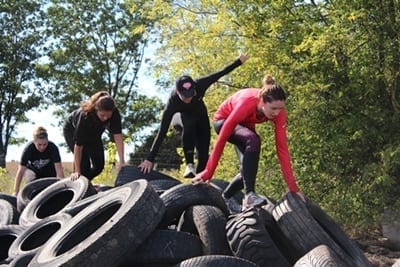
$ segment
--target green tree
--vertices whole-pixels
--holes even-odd
[[[0,167],[5,167],[5,161],[9,144],[17,144],[26,141],[19,138],[15,138],[15,129],[18,123],[27,122],[26,112],[38,107],[41,103],[46,91],[37,78],[37,74],[34,67],[34,63],[40,59],[41,55],[40,48],[44,41],[42,29],[45,22],[44,13],[41,11],[39,2],[22,0],[23,1],[2,1],[0,4],[0,56],[1,60],[0,65]]]
[[[245,66],[225,79],[227,85],[252,86],[257,87],[265,73],[272,73],[288,92],[288,136],[294,169],[302,191],[317,201],[331,214],[346,225],[377,225],[382,208],[395,200],[396,193],[399,189],[399,132],[396,126],[399,122],[398,92],[399,88],[399,2],[391,0],[376,1],[366,0],[349,2],[341,0],[329,1],[297,1],[293,0],[265,1],[202,0],[198,1],[163,1],[148,14],[159,14],[161,21],[157,24],[161,46],[155,69],[159,78],[169,80],[184,71],[195,76],[204,74],[222,65],[241,49],[247,50],[251,57]],[[275,154],[272,127],[259,125],[258,131],[264,140],[258,178],[258,189],[270,196],[278,197],[284,192],[285,188]],[[225,97],[238,89],[233,86],[224,86],[220,82],[204,97],[211,115]],[[219,164],[227,168],[222,171],[217,170],[216,177],[228,177],[234,175],[238,168],[231,163],[233,154],[228,152]]]
[[[155,115],[160,108],[160,100],[138,93],[137,78],[138,72],[144,59],[144,52],[147,42],[146,31],[151,30],[152,21],[146,19],[142,17],[139,9],[131,8],[132,3],[140,3],[140,1],[131,1],[129,6],[119,0],[103,1],[96,0],[82,1],[50,0],[47,6],[47,11],[50,21],[47,59],[41,66],[41,74],[46,77],[52,90],[52,100],[59,108],[57,114],[61,117],[77,107],[81,101],[86,99],[95,92],[101,90],[106,90],[115,98],[123,119],[123,126],[128,136],[132,136],[144,127],[155,121]],[[142,88],[144,92],[148,88]]]

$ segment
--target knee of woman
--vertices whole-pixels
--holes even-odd
[[[104,166],[102,167],[98,167],[93,170],[93,175],[96,176],[100,175],[104,168]]]
[[[250,137],[249,137],[247,141],[246,148],[247,151],[260,151],[261,145],[261,141],[259,136],[258,135],[254,135]]]

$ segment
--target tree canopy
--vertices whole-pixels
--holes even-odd
[[[33,109],[43,110],[49,105],[56,106],[55,123],[61,126],[67,113],[78,107],[80,103],[97,91],[106,90],[113,96],[123,117],[124,132],[127,142],[138,142],[144,137],[139,134],[141,130],[152,125],[155,121],[161,107],[161,99],[150,97],[145,93],[148,88],[138,88],[137,79],[139,69],[146,59],[144,52],[148,42],[148,35],[151,30],[153,21],[141,16],[139,8],[132,8],[133,2],[140,6],[142,1],[133,1],[128,5],[123,1],[62,1],[64,0],[44,1],[22,0],[24,1],[7,1],[0,4],[1,41],[0,86],[0,166],[4,167],[8,144],[20,144],[26,140],[16,138],[15,127],[20,123],[29,122],[26,113]]]
[[[37,74],[34,67],[34,63],[40,58],[41,54],[37,47],[40,47],[44,41],[42,37],[42,26],[44,14],[41,12],[39,2],[22,0],[23,1],[2,1],[0,4],[0,68],[0,166],[5,166],[5,161],[8,145],[20,142],[14,136],[15,127],[19,123],[27,121],[26,112],[32,109],[40,106],[45,89],[43,85],[37,80]]]
[[[399,87],[400,76],[399,59],[400,9],[398,0],[327,1],[277,0],[250,0],[246,1],[222,0],[175,1],[155,0],[99,1],[95,0],[81,1],[54,0],[38,2],[22,0],[0,3],[1,10],[0,117],[0,167],[6,154],[8,143],[18,141],[13,139],[14,126],[29,119],[24,116],[28,110],[50,103],[57,105],[60,124],[64,115],[78,106],[80,102],[99,90],[107,90],[115,97],[124,117],[125,135],[135,141],[142,129],[153,126],[162,108],[161,101],[141,93],[136,83],[139,69],[146,56],[143,49],[154,42],[158,48],[151,69],[162,91],[168,88],[178,75],[188,74],[196,78],[213,72],[231,62],[242,52],[249,52],[250,58],[246,64],[223,78],[208,90],[204,99],[211,117],[219,105],[227,96],[243,87],[259,87],[264,74],[271,73],[287,92],[288,138],[294,172],[302,191],[322,205],[327,211],[344,224],[361,225],[365,227],[377,224],[382,210],[388,206],[400,205],[397,196],[400,189],[400,178]],[[257,181],[257,191],[278,199],[286,190],[275,152],[273,126],[269,123],[256,127],[263,139],[262,152]],[[227,145],[215,176],[229,180],[238,172],[238,164],[231,145]]]
[[[400,188],[399,133],[399,53],[399,1],[387,0],[378,1],[368,0],[350,2],[341,0],[329,1],[297,1],[293,0],[265,1],[200,0],[196,1],[157,1],[149,15],[157,14],[161,20],[157,24],[158,40],[162,45],[158,51],[158,60],[153,64],[160,81],[186,72],[196,77],[213,71],[227,63],[241,51],[248,51],[251,59],[241,68],[224,78],[208,92],[205,98],[211,116],[218,106],[227,96],[242,87],[259,87],[263,76],[270,72],[288,92],[288,136],[294,171],[302,191],[319,202],[341,221],[368,225],[378,222],[381,210],[397,201],[398,192]],[[286,190],[275,154],[272,127],[268,124],[258,126],[258,132],[264,138],[257,184],[261,192],[273,197],[278,197]],[[237,172],[237,163],[232,163],[231,145],[226,150],[215,175],[230,180]]]

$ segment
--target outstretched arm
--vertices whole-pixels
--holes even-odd
[[[203,96],[204,95],[206,90],[214,83],[218,81],[221,77],[229,73],[246,62],[247,61],[249,57],[247,53],[241,53],[237,59],[233,62],[222,69],[209,75],[196,79],[197,88],[197,92],[199,96]]]
[[[274,121],[275,127],[275,140],[278,157],[280,163],[283,176],[288,187],[288,191],[295,192],[304,202],[305,200],[303,195],[300,191],[298,187],[297,182],[294,176],[291,164],[291,160],[290,156],[287,142],[286,127],[286,113],[283,109]]]
[[[172,119],[172,117],[175,112],[173,104],[170,99],[168,102],[166,107],[163,113],[159,129],[157,134],[154,140],[149,154],[146,159],[139,166],[139,167],[143,173],[149,173],[152,169],[155,158],[167,133],[168,130]]]

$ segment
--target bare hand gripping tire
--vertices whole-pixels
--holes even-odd
[[[29,227],[40,220],[63,211],[63,210],[76,202],[89,196],[97,193],[90,181],[84,177],[80,177],[77,181],[73,181],[67,178],[58,181],[50,185],[44,189],[31,200],[21,213],[19,220],[20,225]]]
[[[294,247],[304,255],[319,245],[327,245],[336,256],[342,262],[340,266],[363,267],[368,267],[372,266],[356,243],[347,237],[343,230],[316,204],[311,200],[307,198],[305,203],[294,193],[289,192],[278,202],[272,212],[274,217],[282,231],[291,242]]]
[[[57,266],[70,267],[83,266],[87,267],[118,266],[130,252],[138,247],[155,229],[164,214],[165,208],[163,202],[153,188],[144,180],[137,180],[114,189],[105,194],[78,213],[61,229],[50,238],[37,253],[30,263],[29,267],[53,267]]]

